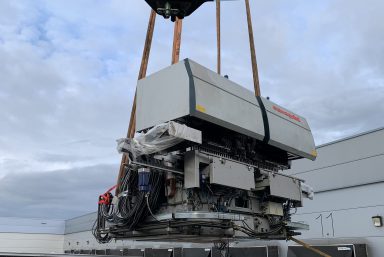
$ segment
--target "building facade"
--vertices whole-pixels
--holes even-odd
[[[55,253],[53,254],[63,253],[64,249],[64,244],[65,220],[37,219],[23,218],[1,217],[0,220],[0,253]]]

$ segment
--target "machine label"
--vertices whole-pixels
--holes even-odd
[[[278,112],[296,121],[301,122],[301,119],[297,116],[291,113],[280,108],[276,106],[273,106],[273,109]]]
[[[338,251],[348,251],[353,250],[351,248],[347,247],[338,247]]]
[[[203,113],[206,113],[206,108],[201,105],[197,104],[196,106],[196,110],[197,110]]]

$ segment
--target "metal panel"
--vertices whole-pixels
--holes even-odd
[[[228,186],[230,187],[248,190],[255,188],[255,183],[253,169],[249,169],[249,167],[243,164],[238,163],[231,161],[225,160],[214,157],[212,157],[212,162],[209,167],[210,183]]]
[[[371,207],[357,207],[345,210],[325,210],[323,203],[319,203],[325,211],[313,213],[298,214],[292,217],[295,220],[302,221],[310,225],[310,231],[301,231],[304,238],[324,238],[328,239],[341,238],[376,237],[383,237],[383,228],[378,228],[374,227],[371,216],[382,215],[383,211],[383,206]]]
[[[293,113],[278,105],[266,99],[262,98],[262,100],[267,111],[270,131],[270,144],[288,151],[294,154],[313,160],[315,159],[317,155],[315,147],[315,143],[308,124],[305,118]]]
[[[144,251],[143,251],[140,249],[123,249],[123,256],[134,257],[140,257],[144,256]]]
[[[182,251],[182,257],[210,257],[211,251],[211,249],[209,248],[183,248]]]
[[[65,222],[64,220],[39,219],[35,218],[27,218],[5,217],[0,217],[0,233],[23,233],[46,234],[55,234],[60,235],[64,234]]]
[[[365,244],[354,244],[354,257],[368,257],[367,245]]]
[[[301,201],[301,188],[300,183],[298,180],[277,174],[273,174],[271,173],[269,174],[269,178],[270,192],[271,196],[275,196],[293,200],[300,201]]]
[[[68,220],[65,223],[65,234],[75,233],[77,232],[90,231],[92,228],[96,218],[96,213],[90,213],[85,215]]]
[[[196,151],[190,151],[185,154],[184,165],[184,187],[187,189],[192,188],[196,188],[200,187],[199,166],[199,159]]]
[[[106,255],[122,256],[123,250],[121,249],[106,249]]]
[[[96,250],[95,253],[97,255],[106,255],[106,250],[104,249],[102,250]]]
[[[279,257],[279,247],[277,246],[269,246],[267,247],[268,251],[268,257]]]
[[[354,245],[333,245],[331,246],[313,246],[316,248],[328,254],[333,257],[367,257],[366,252],[363,251],[355,252],[355,248]],[[288,257],[318,257],[318,254],[311,251],[301,246],[289,246],[288,249]]]
[[[0,253],[12,252],[25,253],[48,253],[46,254],[54,253],[58,254],[64,252],[63,246],[64,239],[64,235],[44,234],[38,234],[16,233],[0,233]]]
[[[318,157],[315,162],[303,160],[293,162],[292,169],[289,173],[294,174],[299,174],[303,172],[306,172],[336,165],[369,158],[380,154],[384,155],[384,128],[370,132],[353,136],[317,147]]]
[[[362,185],[384,181],[384,173],[382,169],[384,166],[384,154],[378,155],[368,158],[360,159],[336,165],[332,165],[317,169],[315,165],[309,172],[307,172],[294,175],[303,179],[314,188],[315,192],[319,192],[324,191],[337,189]],[[359,147],[356,145],[352,145],[349,147]]]
[[[190,92],[189,77],[184,62],[179,62],[179,63],[166,68],[143,79],[138,81],[137,90],[136,129],[141,130],[181,117],[188,115],[190,112],[190,108],[189,104],[190,100]]]
[[[173,253],[173,249],[152,249],[146,248],[144,252],[144,257],[172,257]]]
[[[211,84],[206,81],[201,80],[197,78],[194,78],[194,82],[196,93],[196,106],[197,111],[194,115],[202,119],[213,122],[219,125],[255,138],[261,140],[264,138],[264,125],[261,111],[255,98],[250,102],[245,100],[237,95],[235,91],[230,92],[226,91],[216,82],[212,81]]]
[[[242,248],[238,247],[240,248],[230,248],[229,251],[231,257],[256,257],[254,256],[261,257],[268,257],[268,254],[267,247],[256,247]]]
[[[162,70],[139,81],[137,91],[137,113],[136,120],[137,130],[143,130],[164,122],[187,116],[193,116],[260,140],[264,139],[265,135],[262,111],[256,98],[252,92],[206,68],[190,60],[187,59]],[[271,144],[285,150],[304,157],[314,159],[315,155],[314,141],[306,120],[300,116],[287,111],[262,97],[262,101],[265,105],[270,119]],[[295,121],[292,117],[298,117],[299,121]]]

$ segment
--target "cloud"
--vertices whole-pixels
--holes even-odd
[[[78,190],[92,203],[105,188],[101,178],[108,168],[108,185],[117,174],[120,158],[115,149],[115,140],[126,134],[150,9],[144,1],[111,0],[57,1],[46,0],[18,1],[0,1],[0,183],[3,194],[16,196],[14,203],[3,215],[22,215],[43,216],[48,205],[57,203],[58,212],[50,213],[54,217],[63,217],[90,210],[83,202],[76,202],[66,212],[67,196]],[[383,15],[384,1],[371,0],[369,4],[356,0],[335,0],[291,1],[278,0],[251,3],[262,95],[306,117],[312,128],[317,145],[356,133],[383,126],[384,101],[384,52],[381,45],[384,40]],[[229,75],[231,79],[248,88],[253,89],[244,1],[229,1],[222,4],[222,21],[223,73]],[[206,3],[193,15],[184,20],[181,58],[189,57],[212,69],[216,70],[216,45],[214,3]],[[173,23],[158,16],[148,70],[149,74],[170,65]],[[53,183],[57,189],[51,197],[40,202],[30,199],[29,195],[39,194],[44,182],[47,188]],[[19,185],[22,181],[30,181],[28,195]],[[50,196],[36,195],[36,199]]]
[[[118,165],[99,165],[69,170],[57,170],[46,173],[37,172],[29,173],[21,173],[9,174],[0,180],[0,200],[2,204],[0,211],[0,216],[34,217],[53,218],[67,219],[97,210],[98,195],[103,193],[116,183],[116,178],[112,175],[117,169]]]

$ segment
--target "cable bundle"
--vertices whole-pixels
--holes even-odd
[[[110,242],[111,238],[105,229],[106,222],[110,223],[118,227],[128,231],[132,231],[146,218],[159,208],[159,200],[164,184],[164,176],[161,172],[155,171],[151,171],[149,182],[151,186],[150,192],[143,192],[138,190],[138,172],[131,169],[127,170],[120,186],[120,192],[122,192],[118,197],[117,202],[109,201],[107,193],[103,195],[105,198],[99,200],[98,215],[93,230],[93,234],[99,243],[106,243]]]

